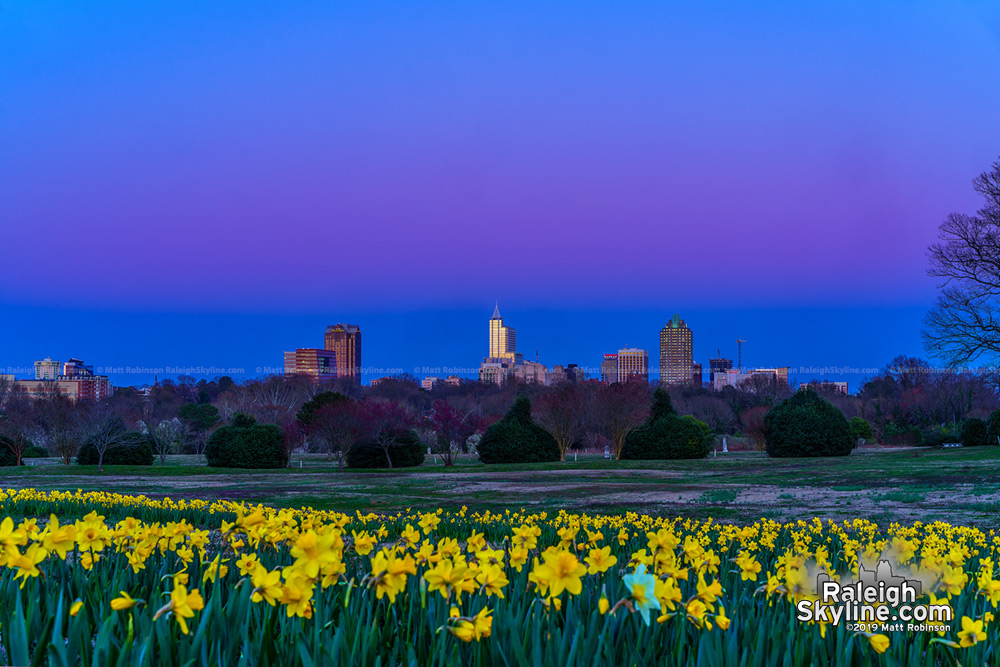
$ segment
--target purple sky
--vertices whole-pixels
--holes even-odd
[[[924,251],[946,213],[977,206],[969,181],[1000,155],[1000,2],[942,2],[715,3],[711,10],[674,2],[598,3],[296,3],[295,10],[267,3],[0,3],[0,306],[177,313],[196,322],[198,312],[317,314],[337,322],[344,313],[492,307],[494,298],[515,308],[663,310],[746,308],[927,306],[934,286],[924,275]],[[21,359],[45,354],[26,339],[5,340]]]

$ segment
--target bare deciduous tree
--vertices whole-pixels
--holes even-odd
[[[33,405],[34,401],[22,388],[15,386],[7,391],[0,406],[0,436],[3,436],[3,446],[7,447],[15,457],[17,467],[22,464],[23,453],[30,443],[33,436],[37,436],[40,429],[37,408]]]
[[[617,383],[599,387],[595,393],[593,416],[603,432],[609,437],[613,444],[613,454],[616,460],[620,458],[626,435],[643,424],[649,415],[650,405],[649,386],[644,382],[629,382],[622,384]]]
[[[79,431],[83,438],[94,447],[98,455],[98,471],[102,471],[104,458],[108,450],[122,444],[127,433],[127,427],[123,419],[119,416],[105,404],[97,403],[86,406],[80,413]]]
[[[929,352],[951,366],[963,366],[979,360],[996,361],[1000,354],[1000,159],[992,164],[992,169],[979,175],[973,182],[974,190],[985,199],[983,206],[973,215],[951,213],[939,227],[939,241],[928,248],[928,275],[940,279],[940,293],[934,306],[925,319],[924,342]]]
[[[380,399],[369,399],[362,404],[360,413],[365,432],[370,435],[370,439],[381,448],[385,455],[389,468],[393,468],[389,448],[399,443],[406,432],[413,424],[413,416],[409,409],[403,405]]]
[[[559,448],[561,461],[564,461],[567,451],[585,432],[588,419],[586,406],[587,398],[586,392],[577,384],[565,383],[559,387],[537,397],[532,404],[533,419],[553,436]]]
[[[57,390],[37,399],[36,406],[49,448],[58,454],[63,464],[69,465],[79,449],[79,442],[77,412],[77,406],[68,396]]]
[[[162,420],[157,423],[144,424],[146,433],[152,437],[155,451],[160,460],[160,465],[165,465],[167,455],[180,451],[186,432],[185,426],[178,417]]]

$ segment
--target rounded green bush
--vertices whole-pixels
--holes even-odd
[[[213,433],[205,447],[206,462],[210,467],[252,469],[270,469],[287,467],[288,455],[282,430],[274,424],[258,424],[253,417],[242,414],[236,414],[228,425],[221,427]]]
[[[559,461],[560,457],[558,445],[551,434],[532,420],[530,400],[524,396],[519,396],[504,418],[487,428],[477,448],[480,460],[485,463],[521,463]]]
[[[691,459],[704,458],[711,448],[712,434],[708,425],[691,416],[678,416],[674,414],[668,414],[652,421],[628,434],[623,445],[621,458],[632,460],[671,459]]]
[[[45,458],[50,456],[49,452],[44,448],[34,444],[32,444],[25,448],[22,454],[22,458]]]
[[[855,416],[851,419],[849,423],[851,434],[857,444],[858,442],[872,439],[874,434],[871,425],[865,418]]]
[[[103,465],[128,465],[143,466],[152,465],[154,461],[154,443],[152,437],[138,432],[129,432],[124,435],[119,443],[106,449],[103,460]],[[77,458],[77,463],[83,465],[97,465],[99,461],[99,454],[93,443],[89,440],[80,448]]]
[[[766,450],[770,457],[782,457],[848,456],[855,444],[848,421],[840,410],[824,399],[813,389],[803,389],[770,410],[764,418],[766,433]]]
[[[389,454],[393,468],[418,466],[423,464],[426,454],[426,448],[420,441],[416,433],[410,431],[399,439],[397,443],[389,447]],[[347,468],[389,468],[385,451],[374,440],[355,444],[348,452],[346,458]]]
[[[968,418],[963,424],[961,434],[961,442],[964,447],[977,446],[983,446],[987,444],[988,432],[987,424],[982,419],[974,418]]]

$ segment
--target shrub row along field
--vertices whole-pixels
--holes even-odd
[[[0,493],[0,592],[0,662],[23,665],[186,664],[463,664],[530,665],[692,663],[711,665],[850,664],[907,665],[996,663],[997,536],[942,523],[882,528],[863,520],[843,523],[761,521],[744,527],[637,515],[601,516],[535,513],[410,512],[393,515],[282,510],[224,502],[155,500],[104,493],[43,493],[23,490]],[[802,624],[795,620],[795,602],[815,598],[815,572],[844,575],[886,551],[929,583],[920,602],[950,605],[956,618],[946,633],[854,632],[844,625]]]

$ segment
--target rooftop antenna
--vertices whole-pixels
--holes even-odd
[[[536,363],[538,363],[539,355],[539,350],[540,349],[536,348]]]
[[[741,348],[742,344],[749,341],[738,337],[736,341],[738,345],[738,368],[741,373],[743,369],[742,364]]]

